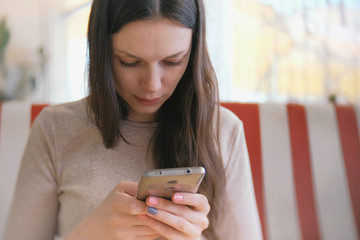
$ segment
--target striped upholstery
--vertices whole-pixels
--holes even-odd
[[[360,144],[359,136],[360,110],[347,106],[311,106],[275,104],[255,104],[223,103],[223,105],[233,111],[244,123],[245,131],[250,157],[256,196],[260,217],[265,239],[270,240],[314,239],[335,240],[353,240],[360,239]],[[16,179],[16,175],[32,122],[45,105],[32,105],[28,103],[17,103],[11,102],[0,105],[1,120],[0,129],[0,237],[2,234],[6,216],[10,203]]]
[[[244,123],[252,169],[257,202],[264,235],[264,239],[277,240],[302,239],[351,240],[359,239],[360,233],[360,142],[359,138],[360,110],[349,106],[304,106],[300,105],[223,103],[223,105],[233,111]]]

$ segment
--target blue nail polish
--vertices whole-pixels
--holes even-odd
[[[148,207],[147,211],[149,211],[147,212],[153,215],[155,215],[159,212],[158,211],[156,208],[152,207]]]

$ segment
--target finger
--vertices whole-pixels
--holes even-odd
[[[131,240],[132,239],[137,240],[152,240],[157,238],[161,235],[147,225],[135,225],[137,226],[133,226],[127,230],[128,234],[132,236]],[[133,236],[133,233],[136,233],[136,236]]]
[[[159,233],[158,233],[153,229],[146,225],[135,225],[130,228],[130,232],[136,232],[138,236],[150,236],[159,235]]]
[[[165,199],[154,197],[148,197],[146,200],[147,205],[159,209],[163,210],[186,219],[190,222],[192,223],[196,223],[202,221],[201,217],[202,218],[204,218],[204,214],[200,212],[201,213],[197,212],[189,207],[185,205],[181,205],[177,204]]]
[[[196,211],[203,212],[207,214],[208,214],[210,210],[210,206],[208,201],[206,197],[204,195],[200,194],[187,193],[183,192],[179,192],[172,195],[172,201],[177,204],[185,205],[190,206]]]
[[[199,226],[203,229],[206,229],[209,225],[209,221],[207,217],[208,213],[207,211],[204,212],[198,211],[193,207],[186,205],[182,205],[169,201],[165,199],[153,197],[149,197],[146,202],[148,206],[151,206],[168,212],[173,214],[184,218],[189,222],[193,224],[197,224]]]
[[[147,225],[154,230],[167,239],[173,239],[171,240],[180,239],[187,239],[200,238],[201,234],[201,231],[196,231],[193,226],[184,219],[171,214],[161,210],[157,210],[157,212],[155,215],[149,214],[150,217],[146,220]]]
[[[159,221],[167,226],[166,228],[162,227],[160,234],[166,236],[171,236],[177,232],[179,232],[184,235],[192,236],[196,235],[199,231],[200,227],[195,224],[190,223],[188,220],[180,216],[178,216],[163,210],[154,208],[152,207],[148,207],[148,216],[153,218]],[[178,231],[173,231],[176,230]]]
[[[113,209],[127,214],[132,215],[146,214],[146,204],[143,202],[123,192],[115,192],[115,197]]]
[[[115,188],[118,192],[123,192],[129,194],[131,196],[135,197],[138,187],[138,183],[134,182],[124,181],[120,181]]]
[[[138,235],[134,237],[134,240],[154,240],[154,239],[158,240],[160,236],[161,235],[158,234],[154,235],[149,235],[141,236],[143,235]]]
[[[114,226],[118,226],[122,228],[133,228],[136,226],[146,225],[139,217],[139,215],[121,214],[123,215],[116,216],[116,217],[111,219],[109,218],[108,217],[107,221],[112,221],[111,225]]]

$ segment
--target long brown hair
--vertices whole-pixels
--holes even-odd
[[[224,194],[225,174],[220,152],[218,124],[219,124],[218,88],[215,74],[208,53],[205,36],[205,13],[203,0],[94,0],[90,16],[88,32],[89,56],[89,95],[88,100],[89,114],[94,117],[97,126],[101,132],[104,144],[108,148],[115,147],[118,142],[124,139],[120,130],[121,121],[126,118],[127,114],[123,99],[116,93],[111,62],[111,37],[121,29],[125,24],[136,21],[154,18],[166,18],[180,23],[193,30],[192,50],[187,68],[172,96],[160,108],[158,118],[159,123],[152,142],[155,166],[159,168],[198,166],[204,166],[207,172],[199,191],[207,197],[211,206],[211,210],[209,214],[210,226],[203,232],[208,239],[218,239],[214,230],[214,221],[218,215]]]

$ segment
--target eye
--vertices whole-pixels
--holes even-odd
[[[176,62],[170,61],[164,61],[165,64],[169,66],[178,66],[182,64],[183,60],[181,60]]]
[[[119,59],[120,64],[124,67],[128,67],[126,68],[131,67],[135,67],[138,63],[138,61],[130,63],[126,62],[123,61]]]

